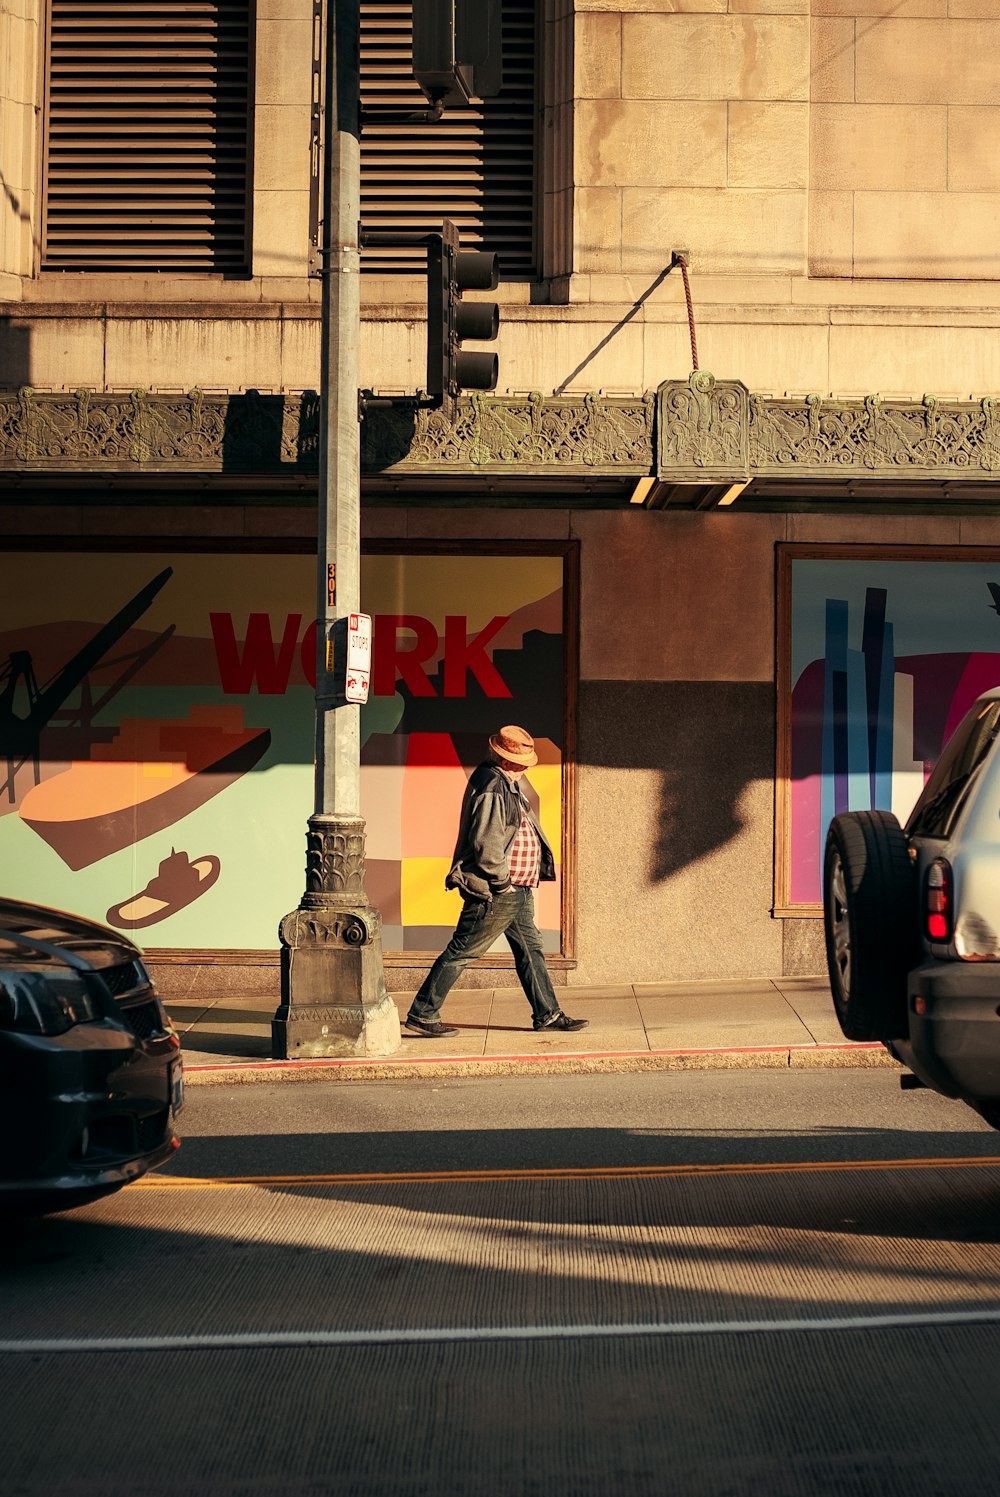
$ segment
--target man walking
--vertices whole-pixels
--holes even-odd
[[[488,740],[491,756],[472,773],[464,797],[453,864],[445,882],[462,893],[463,907],[454,935],[433,966],[413,1000],[404,1027],[408,1034],[437,1038],[459,1032],[439,1020],[442,1002],[469,961],[485,953],[502,934],[513,951],[516,972],[531,1006],[534,1030],[577,1031],[589,1021],[571,1018],[560,1010],[544,960],[540,934],[535,923],[533,890],[541,880],[555,879],[553,853],[518,784],[524,772],[538,762],[532,738],[521,726],[504,726]]]

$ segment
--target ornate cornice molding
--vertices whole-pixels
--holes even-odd
[[[989,396],[977,402],[944,401],[926,394],[921,401],[884,401],[876,394],[852,402],[811,396],[796,400],[750,397],[749,447],[750,469],[755,477],[821,477],[849,473],[860,478],[896,479],[929,476],[941,481],[968,478],[1000,480],[1000,399]]]
[[[317,395],[212,394],[195,389],[185,396],[136,390],[123,394],[79,390],[72,393],[44,393],[24,388],[0,394],[0,471],[97,471],[243,473],[268,476],[316,470],[318,450],[319,400]],[[650,472],[655,404],[654,397],[545,397],[537,392],[525,397],[473,397],[459,402],[455,423],[448,423],[440,410],[416,409],[406,404],[370,408],[362,424],[362,470],[365,474],[451,476],[543,474],[577,468],[595,476]]]
[[[0,392],[0,470],[17,470],[172,472],[278,472],[296,468],[315,469],[318,449],[318,397],[313,395],[210,394],[197,389],[185,394],[151,393],[137,388],[124,394],[81,389],[71,393],[38,392],[26,386],[15,392]]]
[[[686,382],[666,381],[658,389],[657,477],[664,481],[675,483],[731,482],[747,478],[749,465],[748,427],[750,394],[746,387],[737,381],[718,381],[708,371],[695,371]]]
[[[547,396],[535,391],[525,397],[490,397],[478,395],[459,401],[455,422],[450,424],[439,410],[402,408],[368,412],[362,427],[362,473],[403,474],[407,472],[539,475],[577,468],[591,475],[626,476],[650,473],[655,409],[655,396],[611,397],[590,393],[581,397]]]
[[[460,401],[453,424],[441,412],[398,405],[369,408],[362,425],[362,472],[368,479],[389,478],[398,484],[421,478],[460,479],[473,493],[478,479],[561,476],[629,480],[648,474],[669,485],[710,485],[758,479],[1000,481],[1000,396],[964,402],[925,396],[922,401],[882,400],[877,394],[850,401],[812,395],[791,399],[752,394],[739,381],[723,381],[701,371],[641,396],[477,396]],[[24,388],[0,393],[0,473],[40,476],[63,474],[206,474],[307,477],[317,470],[320,399],[313,393],[283,396],[248,393],[42,392]]]
[[[943,482],[959,479],[1000,480],[1000,398],[987,397],[977,402],[945,401],[926,394],[921,401],[884,400],[877,394],[851,400],[819,397],[777,398],[750,393],[739,381],[716,381],[711,374],[697,371],[686,381],[669,381],[660,386],[656,476],[666,483],[721,482],[771,478],[893,480],[927,477]]]

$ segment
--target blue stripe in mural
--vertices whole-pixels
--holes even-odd
[[[876,802],[876,788],[875,783],[880,690],[882,682],[882,668],[887,592],[885,588],[868,587],[866,591],[862,635],[862,649],[865,667],[865,720],[867,724],[868,758],[870,770],[869,805]]]
[[[836,775],[839,755],[836,737],[836,725],[846,706],[846,668],[848,605],[845,600],[827,598],[825,614],[824,689],[821,786],[821,814],[819,830],[821,864],[827,829],[838,809],[846,809],[846,780],[842,788],[843,806],[838,804]],[[840,676],[839,687],[835,681]]]
[[[886,623],[884,628],[879,689],[873,772],[873,806],[888,811],[892,806],[892,783],[894,732],[894,698],[895,686],[894,633],[892,623]]]
[[[833,676],[833,782],[835,814],[839,814],[850,809],[848,773],[848,758],[849,750],[847,726],[848,706],[848,675],[846,671],[834,671]]]
[[[872,804],[871,757],[869,751],[869,735],[866,656],[861,651],[847,651],[847,699],[846,722],[847,757],[846,768],[848,808],[853,811],[870,809]]]

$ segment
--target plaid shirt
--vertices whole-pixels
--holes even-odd
[[[541,843],[531,823],[526,810],[522,808],[521,821],[510,848],[509,857],[509,872],[512,885],[522,887],[536,887],[539,881],[541,854]]]

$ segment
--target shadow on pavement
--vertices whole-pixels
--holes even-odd
[[[1000,1158],[1000,1136],[992,1131],[919,1132],[868,1128],[811,1128],[793,1134],[763,1129],[740,1135],[725,1131],[592,1128],[470,1129],[435,1132],[339,1132],[332,1114],[330,1132],[184,1138],[181,1150],[159,1173],[190,1177],[391,1173],[463,1171],[586,1169],[814,1162],[819,1164],[869,1160],[976,1158]]]

